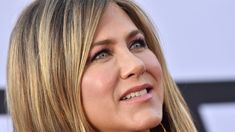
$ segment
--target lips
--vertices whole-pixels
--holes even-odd
[[[145,95],[149,93],[149,91],[153,88],[152,85],[145,83],[147,84],[138,85],[129,89],[121,96],[120,101],[127,101],[133,99],[137,97],[140,97]]]

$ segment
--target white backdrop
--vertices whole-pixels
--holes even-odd
[[[163,41],[163,46],[170,71],[175,79],[179,81],[205,81],[228,80],[235,80],[235,0],[195,0],[191,1],[185,0],[179,0],[175,1],[167,0],[135,0],[145,9],[159,29],[161,38]]]
[[[3,0],[5,1],[1,1],[0,8],[0,47],[0,88],[1,88],[5,87],[6,81],[6,62],[8,46],[10,34],[14,24],[20,12],[26,5],[26,4],[30,2],[30,0]]]
[[[175,80],[183,82],[202,81],[233,80],[235,80],[235,12],[235,0],[196,0],[192,1],[184,0],[171,1],[167,0],[136,0],[144,9],[154,22],[158,29],[162,41],[162,45],[169,68]],[[10,33],[18,15],[22,9],[30,0],[8,0],[6,1],[1,1],[0,8],[0,38],[1,42],[0,46],[0,87],[5,87],[6,82],[5,75],[7,51]],[[2,130],[5,121],[9,122],[4,115],[0,120],[0,125]],[[7,128],[2,131],[10,131],[11,129]]]

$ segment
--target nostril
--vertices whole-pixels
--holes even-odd
[[[134,73],[132,73],[127,76],[128,77],[134,76]]]

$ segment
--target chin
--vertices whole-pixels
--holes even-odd
[[[136,124],[133,124],[135,131],[146,130],[153,128],[157,126],[161,123],[162,117],[160,116],[148,116],[150,117],[146,117],[142,119],[139,120],[139,122],[138,120]]]

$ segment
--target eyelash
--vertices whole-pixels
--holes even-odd
[[[141,47],[135,47],[139,49],[140,48],[146,48],[147,46],[147,45],[144,39],[140,38],[139,38],[135,40],[130,43],[129,49],[132,50],[131,47],[137,43],[139,43]],[[134,49],[133,48],[133,50],[134,50]]]
[[[129,44],[128,48],[131,50],[137,50],[138,51],[140,49],[148,47],[147,46],[147,45],[144,39],[140,38],[134,40]],[[104,48],[102,49],[95,54],[91,59],[91,62],[101,59],[103,59],[102,55],[100,58],[97,58],[98,56],[104,53],[106,54],[104,55],[111,55],[111,50],[108,48]],[[136,43],[140,44],[140,47],[136,47],[132,48],[133,45],[138,44]]]
[[[96,61],[94,60],[103,59],[101,58],[96,58],[100,55],[102,54],[100,53],[107,53],[109,56],[111,53],[110,49],[106,48],[105,48],[99,51],[92,57],[91,62]]]

